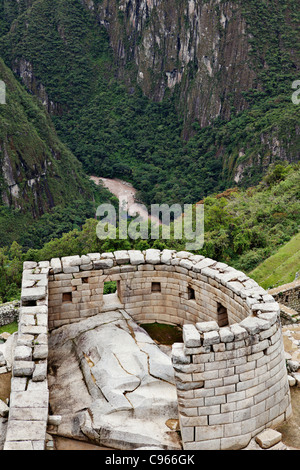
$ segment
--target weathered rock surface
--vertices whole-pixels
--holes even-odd
[[[178,433],[170,430],[166,423],[170,419],[178,419],[177,400],[173,369],[170,357],[160,349],[143,329],[138,326],[124,310],[110,312],[106,312],[74,324],[64,326],[52,332],[49,339],[49,374],[50,404],[52,413],[62,416],[61,422],[57,427],[57,433],[62,436],[92,441],[105,446],[123,450],[137,448],[143,446],[157,446],[167,449],[181,449]]]

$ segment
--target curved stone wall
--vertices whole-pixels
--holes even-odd
[[[173,324],[195,323],[201,321],[218,320],[222,311],[229,324],[239,322],[251,314],[253,305],[268,294],[243,273],[216,261],[186,252],[175,253],[169,250],[146,250],[145,253],[134,251],[99,254],[92,254],[82,257],[68,257],[52,260],[49,282],[49,328],[57,327],[100,312],[111,307],[103,293],[104,283],[114,281],[118,283],[118,304],[127,310],[136,321],[146,323],[157,321]],[[271,312],[278,308],[270,295],[264,301],[271,300],[266,305]]]
[[[105,311],[123,308],[139,323],[149,323],[158,322],[183,326],[183,342],[173,345],[172,358],[178,395],[178,404],[182,436],[184,449],[241,449],[263,428],[276,426],[291,414],[290,398],[281,332],[279,306],[271,296],[243,273],[216,261],[186,252],[152,250],[142,251],[121,251],[113,253],[94,254],[51,259],[47,281],[48,323],[50,330]],[[33,308],[38,288],[45,289],[37,284],[23,284],[22,305]],[[113,281],[117,283],[117,294],[103,295],[105,283]],[[37,267],[43,269],[43,262]]]

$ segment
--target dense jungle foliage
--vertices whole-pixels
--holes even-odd
[[[291,83],[298,78],[299,60],[299,45],[295,39],[299,30],[299,13],[291,0],[284,3],[275,0],[264,2],[253,0],[241,4],[251,38],[253,67],[257,70],[257,87],[245,93],[250,107],[242,113],[234,115],[229,123],[218,119],[207,128],[200,129],[198,123],[194,123],[194,137],[187,142],[182,138],[182,121],[176,110],[176,92],[158,104],[143,96],[138,86],[128,89],[125,83],[116,78],[116,67],[105,28],[96,23],[95,19],[79,2],[72,0],[44,0],[33,4],[27,11],[23,2],[20,7],[24,13],[18,15],[8,7],[1,28],[5,33],[0,41],[0,53],[11,67],[21,56],[32,63],[37,81],[43,83],[52,102],[57,104],[53,119],[61,139],[82,163],[87,173],[107,177],[120,177],[132,182],[139,191],[140,199],[145,203],[193,203],[214,192],[223,190],[233,185],[233,168],[240,164],[246,167],[243,185],[248,186],[259,182],[269,163],[279,160],[283,157],[271,151],[274,139],[279,141],[286,160],[293,161],[299,159],[299,135],[296,130],[299,125],[299,110],[291,101]],[[18,18],[8,33],[8,25],[12,17]],[[129,62],[128,67],[135,66]]]

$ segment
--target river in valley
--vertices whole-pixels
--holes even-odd
[[[123,181],[119,179],[112,179],[100,177],[92,176],[89,178],[98,185],[102,182],[105,188],[106,188],[114,195],[119,199],[120,204],[127,212],[129,216],[134,217],[138,215],[145,221],[149,219],[156,223],[160,224],[159,218],[149,215],[147,208],[143,204],[136,202],[136,195],[137,191],[130,183]]]

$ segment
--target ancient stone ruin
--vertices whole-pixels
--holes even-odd
[[[243,273],[216,261],[186,252],[162,251],[152,249],[144,251],[123,251],[102,254],[98,253],[54,259],[49,262],[24,262],[19,328],[14,355],[9,417],[4,450],[44,449],[47,424],[49,420],[48,355],[48,333],[66,325],[72,325],[114,310],[123,311],[139,325],[156,322],[182,326],[183,341],[172,346],[172,362],[176,387],[182,446],[184,450],[218,449],[243,449],[255,435],[267,428],[275,428],[291,415],[291,405],[280,322],[280,309],[274,298]],[[117,293],[103,295],[105,282],[117,282]]]

